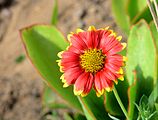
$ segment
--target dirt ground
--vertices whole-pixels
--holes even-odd
[[[0,0],[0,120],[43,120],[43,114],[42,109],[43,111],[41,100],[42,93],[44,86],[41,77],[36,72],[32,66],[27,58],[20,62],[16,62],[16,58],[20,56],[25,54],[19,35],[19,29],[32,24],[37,23],[45,23],[50,24],[50,21],[52,12],[53,0]],[[111,0],[59,0],[59,18],[58,27],[65,35],[71,31],[73,31],[77,28],[87,29],[89,25],[94,25],[98,28],[103,27],[110,26],[116,31],[121,34],[120,30],[116,25],[114,21],[113,17],[111,13]]]

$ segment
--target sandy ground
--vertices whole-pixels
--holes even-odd
[[[52,12],[53,0],[7,0],[12,3],[7,5],[1,5],[4,0],[0,0],[0,61],[0,120],[39,120],[43,119],[42,116],[42,107],[41,98],[43,90],[43,84],[42,79],[36,72],[31,64],[27,58],[22,61],[23,62],[18,63],[15,61],[18,56],[25,54],[20,38],[19,33],[19,29],[32,24],[39,23],[45,23],[50,24],[50,21]],[[87,29],[89,25],[95,25],[97,28],[109,26],[121,34],[114,21],[111,12],[111,0],[59,0],[59,18],[58,27],[65,35],[71,31],[73,31],[77,28]]]

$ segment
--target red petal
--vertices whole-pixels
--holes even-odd
[[[107,32],[102,33],[102,36],[100,36],[100,43],[99,47],[100,49],[103,48],[104,48],[104,47],[111,39],[112,38],[108,37],[111,33],[110,31],[105,31]]]
[[[104,88],[111,88],[113,84],[113,81],[107,78],[105,74],[105,71],[103,71],[100,73],[100,77],[102,85]]]
[[[87,80],[86,84],[84,88],[83,94],[85,94],[85,95],[89,93],[92,88],[92,86],[94,81],[93,76],[91,73],[89,77]]]
[[[111,63],[106,63],[105,66],[105,68],[109,70],[114,73],[116,73],[120,68],[120,67],[113,65],[109,64]]]
[[[68,49],[68,51],[73,52],[77,54],[81,54],[83,52],[73,46],[72,44]]]
[[[79,38],[81,37],[77,34],[74,34],[71,38],[71,42],[73,46],[80,50],[84,50],[88,48],[87,47],[85,43],[82,39],[83,38]]]
[[[65,79],[68,85],[73,84],[74,84],[74,83],[77,79],[82,73],[83,71],[78,67],[73,67],[75,68],[71,68],[65,71],[64,75],[64,79]]]
[[[61,55],[62,58],[75,58],[73,57],[78,58],[79,56],[79,55],[73,52],[68,51],[64,51]]]
[[[109,55],[105,58],[107,59],[111,59],[121,61],[123,61],[123,56],[122,56],[118,54],[113,54],[115,55]]]
[[[120,67],[123,65],[123,57],[121,55],[115,54],[116,55],[108,56],[107,56],[105,60],[105,64],[109,63],[109,64]]]
[[[118,43],[118,44],[111,48],[106,54],[106,55],[110,55],[115,54],[121,51],[122,51],[123,45],[120,44],[122,43]]]
[[[107,42],[102,45],[102,49],[104,54],[105,54],[119,43],[119,41],[117,41],[115,37],[108,37],[107,40]]]
[[[99,91],[102,91],[103,88],[101,83],[101,80],[100,80],[100,72],[98,72],[95,74],[95,79],[94,79],[94,89],[99,92]],[[98,91],[98,90],[100,90]]]
[[[103,73],[105,76],[107,78],[111,80],[115,80],[116,78],[114,74],[109,70],[105,68],[103,72]]]
[[[84,90],[86,84],[88,80],[89,75],[90,74],[85,72],[81,74],[77,79],[75,83],[75,89],[76,91],[80,91]]]
[[[79,62],[73,61],[75,62],[71,62],[61,63],[62,69],[64,71],[71,68],[75,67],[79,67]]]

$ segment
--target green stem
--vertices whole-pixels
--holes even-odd
[[[156,28],[158,32],[158,20],[153,6],[151,0],[147,0],[147,3],[150,10],[152,16],[153,18],[153,21],[154,21]],[[157,7],[157,3],[156,2],[154,2],[155,3],[155,5]],[[157,8],[156,9],[157,9]]]
[[[116,98],[123,112],[127,119],[128,120],[130,120],[128,116],[127,112],[119,96],[115,87],[114,85],[113,91]]]

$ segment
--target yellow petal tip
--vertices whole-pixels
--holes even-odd
[[[123,74],[123,69],[121,67],[118,72],[115,73],[119,74]]]
[[[83,90],[76,90],[76,87],[74,85],[74,90],[73,90],[75,95],[77,95],[77,96],[82,94]]]
[[[61,58],[63,57],[61,56],[64,51],[59,52],[57,55],[60,59]]]
[[[67,83],[64,83],[63,87],[65,88],[69,86]]]
[[[95,31],[97,29],[93,26],[89,26],[88,31]]]
[[[60,78],[62,81],[62,83],[66,83],[66,80],[64,78],[64,74],[62,74]]]
[[[125,49],[127,45],[126,43],[122,43],[120,44],[124,47],[121,49]]]
[[[104,27],[104,30],[108,30],[109,28],[109,27],[108,25],[105,29]]]
[[[124,77],[122,76],[121,75],[118,79],[122,81],[124,81]]]
[[[96,88],[97,90],[96,94],[99,98],[104,92],[104,89],[100,90]]]
[[[83,32],[85,31],[81,29],[77,29],[76,32],[77,34],[81,32]]]
[[[115,84],[117,85],[118,84],[118,80],[114,80]]]
[[[114,30],[108,30],[112,33],[108,36],[111,37],[116,37],[116,33],[114,32],[112,31]]]
[[[127,61],[129,59],[125,56],[123,56],[123,61]]]
[[[83,97],[87,96],[87,93],[81,93],[82,98]]]
[[[72,36],[73,36],[74,33],[72,31],[71,33],[67,35],[68,42],[69,41],[70,41]]]
[[[119,41],[123,40],[122,39],[122,36],[118,36],[116,39]]]
[[[100,93],[96,92],[97,97],[100,97],[102,95]]]

